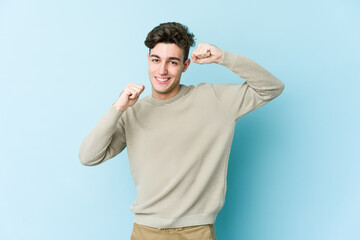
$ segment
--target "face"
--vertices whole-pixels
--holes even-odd
[[[149,77],[151,82],[152,88],[152,95],[154,98],[164,100],[175,96],[179,92],[180,88],[180,82],[181,74],[185,72],[190,63],[190,58],[183,62],[184,56],[183,49],[172,43],[158,43],[154,48],[150,50],[148,57],[148,65]]]

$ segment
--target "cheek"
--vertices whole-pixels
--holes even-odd
[[[155,73],[154,69],[150,68],[149,67],[148,72],[150,76],[155,75]]]
[[[169,68],[169,73],[171,73],[173,75],[177,75],[181,74],[182,71],[180,70],[182,70],[181,67],[176,66],[176,67]]]
[[[177,69],[175,73],[174,71],[174,75],[175,75],[179,77],[181,76],[182,72],[182,70],[181,69]]]
[[[156,66],[152,64],[149,64],[148,67],[148,71],[150,72],[154,72],[156,70]]]

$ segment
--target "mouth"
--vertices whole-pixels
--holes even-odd
[[[156,81],[160,84],[165,84],[171,79],[169,78],[159,77],[155,77]]]

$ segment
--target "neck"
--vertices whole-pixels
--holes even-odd
[[[167,93],[159,93],[153,90],[152,93],[152,97],[159,100],[166,100],[171,98],[175,96],[179,93],[181,87],[179,84],[177,87],[170,92],[166,94]]]

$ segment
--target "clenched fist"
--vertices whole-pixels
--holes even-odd
[[[113,104],[118,111],[124,112],[127,108],[132,106],[136,103],[139,98],[140,94],[144,91],[145,87],[144,85],[130,83],[129,82],[123,91],[120,95],[116,102]]]
[[[222,59],[224,55],[224,50],[222,50],[210,44],[206,43],[200,43],[191,55],[193,63],[203,64],[218,63],[222,60]]]

